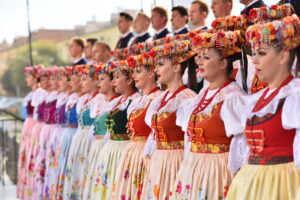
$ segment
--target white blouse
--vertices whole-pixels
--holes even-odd
[[[296,129],[296,134],[293,147],[294,155],[294,162],[297,168],[300,169],[300,112],[297,111],[300,109],[300,79],[294,79],[283,87],[281,89],[277,95],[272,99],[270,103],[260,110],[256,112],[252,112],[252,111],[258,100],[266,89],[264,89],[255,94],[247,96],[235,96],[230,98],[226,98],[222,107],[221,116],[224,122],[227,136],[237,136],[241,141],[235,141],[237,146],[229,150],[232,151],[235,149],[243,151],[241,152],[232,152],[232,156],[231,161],[229,158],[229,166],[234,168],[235,171],[244,164],[237,160],[243,158],[244,163],[246,161],[249,153],[249,147],[246,149],[241,147],[245,140],[243,133],[246,125],[246,120],[253,117],[255,115],[259,117],[263,116],[267,114],[275,114],[280,100],[285,98],[285,103],[283,104],[282,113],[281,117],[282,121],[283,128],[288,129]],[[272,94],[270,90],[268,94]],[[235,155],[237,159],[233,158]]]

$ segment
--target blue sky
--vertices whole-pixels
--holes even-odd
[[[144,12],[148,14],[150,13],[151,6],[155,3],[166,8],[171,9],[171,0],[29,0],[30,6],[30,13],[31,27],[32,31],[42,28],[55,29],[71,29],[76,25],[80,25],[84,24],[95,16],[97,21],[106,21],[110,19],[110,14],[113,12],[117,12],[123,9],[140,9],[142,3]],[[24,36],[28,35],[27,28],[27,23],[26,0],[0,0],[0,43],[4,39],[11,43],[15,37]],[[233,15],[238,15],[243,8],[243,5],[239,3],[239,0],[233,0],[234,4]],[[175,5],[179,4],[189,6],[192,0],[174,0]],[[278,2],[278,0],[264,0],[269,5],[274,4]],[[208,24],[210,24],[213,19],[212,12],[208,19]],[[211,6],[211,0],[203,0],[206,2]]]

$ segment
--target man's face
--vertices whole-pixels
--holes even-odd
[[[93,55],[92,54],[92,50],[93,46],[91,42],[87,42],[85,48],[85,57],[88,59],[92,59]]]
[[[173,29],[177,30],[183,27],[184,26],[185,26],[187,18],[187,16],[181,16],[179,12],[175,10],[176,11],[172,11],[172,16],[171,20],[173,28]]]
[[[133,27],[134,31],[138,34],[140,34],[144,31],[146,23],[142,16],[140,15],[138,15],[134,21],[133,23]]]
[[[132,24],[132,22],[126,20],[125,17],[121,16],[120,17],[118,21],[118,25],[119,31],[123,34],[124,34],[129,31],[130,27]]]
[[[80,48],[82,48],[80,46],[76,44],[77,43],[73,41],[73,43],[72,41],[69,47],[69,51],[72,58],[75,58],[76,57],[78,53]]]
[[[94,62],[99,63],[99,62],[103,62],[105,60],[106,52],[105,50],[104,52],[104,48],[100,45],[95,45],[92,50],[93,54],[93,58]]]
[[[166,20],[165,17],[161,16],[158,12],[152,11],[151,17],[151,21],[152,27],[156,30],[162,29],[166,24]]]
[[[201,22],[203,17],[205,16],[201,15],[199,5],[197,4],[192,4],[190,10],[190,20],[193,26],[198,26],[199,24],[199,22]]]

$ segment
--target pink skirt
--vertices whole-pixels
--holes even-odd
[[[48,151],[49,153],[50,149],[50,139],[51,135],[57,126],[56,124],[47,124],[45,125],[44,125],[40,136],[39,145],[40,147],[37,155],[36,164],[34,169],[35,173],[35,178],[34,195],[34,199],[46,199],[44,196],[43,190],[45,178],[45,173],[49,165],[49,158],[46,157]]]
[[[28,162],[29,156],[29,149],[32,144],[31,145],[32,130],[36,122],[32,117],[30,117],[25,120],[23,127],[19,150],[18,170],[18,175],[17,192],[17,196],[19,199],[23,199],[24,197],[25,188],[27,179],[27,170],[26,163]]]
[[[39,143],[41,131],[45,123],[40,121],[37,121],[32,129],[32,133],[30,138],[31,142],[29,145],[28,158],[26,165],[26,175],[27,179],[25,188],[24,197],[25,200],[30,200],[34,199],[33,196],[33,192],[35,184],[35,173],[34,169],[35,169],[37,155],[39,150]]]

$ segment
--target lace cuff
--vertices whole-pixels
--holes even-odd
[[[243,134],[238,134],[240,135],[235,135],[232,139],[230,146],[229,156],[228,163],[228,168],[232,171],[230,172],[235,173],[245,164],[246,164],[248,157],[249,148],[247,145],[246,140]]]

